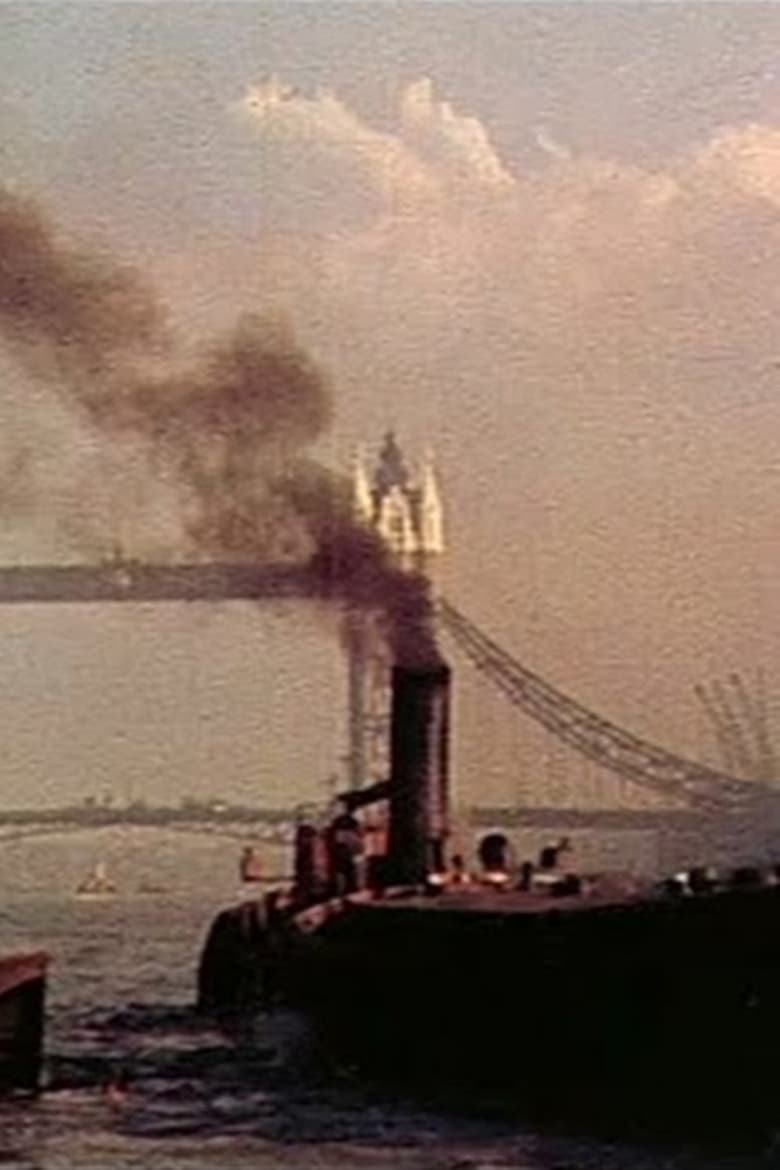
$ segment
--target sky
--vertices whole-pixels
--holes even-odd
[[[331,388],[334,418],[314,449],[332,467],[347,468],[357,443],[372,447],[391,425],[414,459],[433,446],[445,497],[448,548],[440,571],[449,597],[528,666],[612,719],[672,749],[720,764],[711,731],[692,691],[697,682],[764,667],[777,706],[780,451],[777,247],[780,240],[780,10],[775,4],[224,3],[3,4],[0,8],[0,182],[14,197],[34,199],[66,247],[97,249],[135,267],[156,291],[183,346],[195,346],[248,311],[284,316]],[[338,764],[344,735],[343,671],[333,624],[317,615],[293,619],[241,609],[208,619],[167,610],[139,613],[5,612],[3,736],[12,747],[0,778],[0,801],[14,804],[97,787],[113,768],[118,788],[140,795],[210,791],[218,758],[221,788],[237,798],[282,784],[308,798]],[[169,555],[180,543],[178,516],[165,488],[85,424],[66,397],[0,342],[0,560],[94,559],[120,539],[133,556]],[[498,801],[548,754],[455,658],[458,684],[457,761],[460,791]],[[255,695],[246,672],[249,645],[257,648]]]

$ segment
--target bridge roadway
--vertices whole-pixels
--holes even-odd
[[[211,602],[229,600],[322,598],[328,595],[327,579],[297,566],[278,565],[264,566],[247,563],[224,564],[212,563],[152,564],[117,561],[99,565],[68,564],[58,565],[23,565],[0,568],[0,604],[17,603],[47,603],[199,601]]]

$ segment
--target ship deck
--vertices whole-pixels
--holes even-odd
[[[461,911],[465,913],[515,916],[548,914],[552,911],[580,911],[597,908],[624,907],[647,901],[650,895],[609,893],[581,894],[561,896],[544,893],[482,889],[477,888],[460,891],[448,891],[437,895],[387,896],[371,899],[370,904],[377,907],[393,908],[406,907],[428,912]]]
[[[413,913],[441,917],[447,915],[458,917],[505,919],[534,918],[552,915],[577,914],[599,910],[629,909],[659,899],[652,889],[603,888],[572,895],[556,895],[549,892],[498,889],[476,884],[456,889],[446,889],[433,894],[420,893],[404,889],[388,890],[378,895],[365,891],[311,906],[295,915],[296,926],[305,931],[316,929],[329,919],[339,917],[351,907],[386,917],[400,913]]]

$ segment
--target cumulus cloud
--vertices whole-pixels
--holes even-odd
[[[305,231],[294,236],[268,229],[261,239],[262,279],[252,275],[253,256],[232,256],[228,297],[240,286],[247,301],[282,298],[337,375],[348,414],[370,384],[383,404],[418,395],[420,385],[428,387],[431,417],[455,394],[462,410],[485,411],[466,381],[480,387],[487,360],[503,417],[502,436],[516,432],[520,398],[533,413],[540,432],[536,444],[554,470],[567,436],[583,426],[609,449],[607,464],[586,445],[574,457],[591,492],[613,463],[616,482],[624,472],[613,433],[618,422],[639,439],[652,478],[652,445],[665,410],[686,416],[664,441],[695,452],[724,410],[739,416],[753,402],[774,409],[770,382],[776,359],[775,324],[780,304],[773,259],[780,243],[780,129],[757,125],[724,127],[708,142],[650,168],[567,150],[547,149],[535,170],[516,171],[496,153],[485,125],[437,96],[429,79],[406,85],[398,98],[394,131],[376,129],[332,94],[304,95],[275,80],[250,92],[242,104],[261,152],[280,139],[325,168],[344,214],[336,233],[322,199],[308,204]],[[276,170],[272,182],[290,204],[302,197],[299,174]],[[354,214],[363,187],[377,196],[365,214]]]
[[[327,354],[335,354],[338,375],[353,385],[369,373],[375,384],[411,381],[421,366],[442,383],[481,363],[489,347],[497,383],[529,377],[548,402],[565,398],[578,378],[595,387],[581,399],[585,410],[610,397],[618,411],[643,395],[659,403],[696,398],[696,409],[719,411],[733,377],[765,398],[764,371],[774,361],[774,324],[780,301],[773,269],[780,231],[776,210],[780,197],[780,129],[766,125],[724,126],[710,141],[651,168],[557,148],[541,130],[528,127],[545,152],[536,171],[516,172],[497,153],[482,122],[437,96],[430,79],[409,83],[399,94],[394,131],[376,129],[331,93],[307,96],[274,79],[246,95],[241,114],[252,122],[260,152],[279,140],[326,167],[342,207],[355,208],[362,186],[379,195],[367,215],[345,214],[341,230],[312,241],[329,216],[323,201],[311,203],[304,236],[294,239],[268,230],[262,238],[263,284],[278,289]],[[274,171],[273,182],[291,203],[302,196],[297,174]],[[246,296],[269,296],[249,275]]]
[[[432,80],[425,78],[407,86],[401,97],[401,130],[404,140],[419,151],[448,176],[467,183],[500,190],[513,187],[513,179],[500,161],[490,142],[486,129],[477,118],[457,114],[450,103],[436,99]]]
[[[535,132],[535,140],[538,147],[546,154],[558,159],[569,159],[571,156],[571,152],[568,147],[559,142],[543,127],[539,127]]]
[[[374,194],[381,200],[379,210],[398,215],[423,212],[450,196],[472,192],[504,192],[512,188],[513,180],[493,150],[485,127],[476,118],[457,114],[450,103],[436,99],[432,82],[425,78],[408,85],[401,94],[396,133],[376,130],[328,90],[320,90],[310,97],[274,76],[264,83],[250,87],[233,111],[246,123],[253,124],[265,149],[286,148],[285,163],[307,167],[310,182],[315,172],[331,174],[330,188],[333,198],[342,199],[355,195],[357,187],[363,196]]]
[[[750,124],[742,127],[729,127],[717,134],[698,155],[697,164],[702,173],[711,179],[727,180],[744,193],[765,200],[780,208],[780,129],[758,124]]]
[[[390,206],[403,209],[434,197],[439,185],[432,170],[398,138],[371,128],[329,91],[321,90],[310,98],[273,77],[265,83],[250,87],[235,109],[241,117],[254,123],[265,145],[273,144],[288,148],[288,159],[296,158],[310,168],[319,167],[341,168],[341,174],[337,173],[332,192],[334,198],[343,197],[343,185],[350,182],[375,192]]]

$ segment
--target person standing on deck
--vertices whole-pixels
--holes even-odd
[[[363,835],[360,823],[343,802],[340,802],[340,810],[331,822],[326,831],[329,879],[329,889],[331,896],[338,897],[355,892],[359,887],[359,863],[363,853]]]
[[[558,870],[561,866],[561,862],[562,854],[571,854],[571,844],[568,837],[563,837],[555,844],[549,844],[541,849],[539,861],[539,868],[543,871],[549,871]]]
[[[302,905],[310,905],[326,895],[329,877],[329,861],[326,844],[321,831],[307,819],[301,819],[296,828],[294,843],[294,888],[296,901]]]

